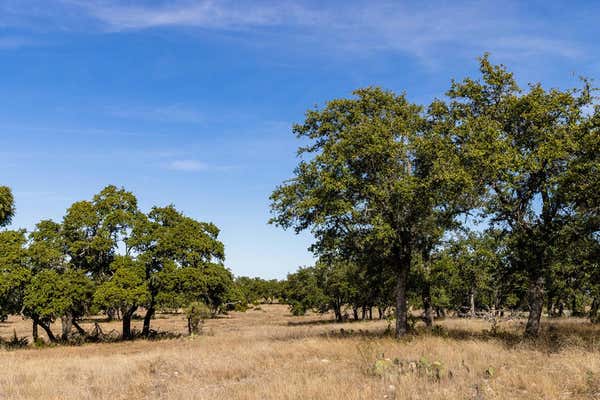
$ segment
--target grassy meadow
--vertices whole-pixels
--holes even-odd
[[[182,336],[171,339],[61,346],[0,351],[3,367],[0,371],[0,399],[348,399],[600,399],[600,327],[578,319],[556,319],[544,321],[541,337],[535,342],[522,339],[523,320],[500,322],[494,331],[491,324],[483,320],[449,319],[439,322],[432,332],[417,324],[416,333],[399,342],[387,334],[387,320],[334,323],[331,315],[291,316],[286,305],[261,305],[244,313],[237,312],[205,323],[203,336],[186,337],[186,321],[183,315],[159,314],[153,324],[160,331],[180,332]],[[14,335],[30,335],[30,321],[12,317],[0,325],[0,335],[6,339]],[[104,332],[120,330],[120,322],[100,323]],[[93,329],[93,321],[82,324],[85,330]],[[134,320],[134,328],[140,329],[142,321]]]

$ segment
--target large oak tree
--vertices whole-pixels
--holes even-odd
[[[529,278],[529,317],[526,328],[526,335],[534,336],[538,334],[544,301],[544,290],[550,269],[567,244],[561,241],[563,229],[580,220],[581,210],[586,210],[585,225],[588,231],[598,229],[597,206],[598,190],[589,188],[598,181],[598,161],[599,109],[595,108],[590,85],[585,80],[582,88],[569,90],[545,89],[539,84],[531,84],[527,91],[522,91],[511,73],[502,65],[493,65],[485,55],[480,62],[481,79],[468,79],[453,83],[448,95],[450,99],[448,109],[451,119],[455,121],[454,133],[455,141],[462,154],[464,163],[482,186],[484,202],[483,212],[490,218],[490,223],[498,225],[510,233],[511,258],[516,269],[523,271]]]
[[[441,224],[450,224],[455,213],[464,188],[469,187],[469,178],[459,167],[456,156],[445,132],[447,121],[434,113],[429,118],[420,107],[411,103],[403,96],[376,88],[367,88],[355,91],[355,98],[331,100],[324,108],[307,111],[305,122],[294,127],[294,133],[307,144],[299,149],[301,159],[293,177],[277,188],[271,196],[273,217],[271,222],[286,228],[294,228],[297,233],[309,228],[317,240],[313,249],[316,253],[339,253],[345,256],[354,255],[364,259],[369,254],[384,267],[392,270],[396,279],[396,336],[407,334],[407,289],[409,273],[413,258],[429,240],[433,229],[437,232]]]

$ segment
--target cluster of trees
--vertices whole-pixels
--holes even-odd
[[[51,324],[60,319],[62,327],[61,340],[68,340],[74,327],[81,335],[87,335],[78,322],[88,314],[102,311],[110,318],[121,318],[123,339],[132,339],[131,321],[137,311],[144,311],[142,336],[151,334],[151,320],[158,309],[177,309],[193,304],[203,304],[213,315],[223,309],[236,295],[232,273],[224,266],[224,245],[218,239],[219,229],[211,223],[197,221],[183,214],[173,206],[153,207],[147,214],[139,210],[136,196],[122,188],[107,186],[89,201],[79,201],[69,207],[62,221],[42,220],[31,233],[24,230],[5,230],[0,232],[0,315],[19,314],[32,320],[34,339],[38,337],[38,326],[43,329],[51,341],[58,341],[51,329]],[[0,226],[8,225],[14,213],[14,201],[9,188],[0,187]],[[193,314],[200,308],[196,305]]]
[[[282,282],[275,279],[267,280],[257,277],[253,278],[243,276],[235,278],[234,287],[237,302],[242,308],[251,304],[271,304],[276,301],[280,301],[283,297],[283,286]]]
[[[397,337],[408,332],[408,304],[417,296],[423,304],[426,322],[431,323],[435,310],[466,305],[472,313],[476,307],[523,307],[529,311],[525,334],[537,336],[544,304],[557,314],[568,300],[581,311],[588,300],[592,319],[598,321],[600,269],[600,110],[590,83],[584,79],[580,88],[565,90],[543,88],[539,83],[522,90],[505,66],[492,64],[486,55],[480,59],[480,78],[453,81],[445,99],[436,99],[426,107],[409,102],[407,97],[377,88],[358,89],[352,98],[329,101],[325,107],[308,111],[304,122],[295,126],[293,131],[306,144],[299,149],[300,160],[293,177],[275,189],[271,197],[272,223],[298,232],[310,229],[316,240],[311,248],[320,261],[315,267],[302,269],[288,278],[287,286],[295,288],[289,298],[294,310],[300,312],[308,307],[331,308],[340,319],[340,304],[350,305],[355,310],[378,305],[382,310],[394,304]]]
[[[362,269],[355,263],[343,260],[334,260],[330,262],[320,261],[313,267],[300,268],[297,272],[288,275],[287,279],[283,282],[282,301],[290,305],[291,310],[294,315],[302,315],[308,310],[314,310],[320,312],[332,311],[337,321],[342,321],[348,318],[350,311],[354,319],[373,319],[373,308],[377,309],[379,318],[383,318],[389,308],[393,305],[394,279],[389,276],[384,276],[379,273]]]
[[[188,306],[190,331],[197,329],[206,307],[213,315],[228,306],[283,300],[299,315],[310,309],[331,310],[340,321],[351,311],[354,318],[372,317],[374,307],[381,317],[393,309],[398,337],[408,333],[409,304],[421,305],[427,325],[449,308],[475,315],[477,309],[527,309],[526,335],[537,336],[544,305],[550,315],[561,315],[568,309],[575,314],[589,313],[592,322],[600,322],[600,109],[590,82],[583,80],[580,89],[546,89],[536,83],[522,90],[506,67],[492,64],[486,55],[480,60],[480,78],[453,82],[444,99],[436,99],[426,107],[412,103],[404,96],[377,88],[357,89],[353,98],[332,100],[324,108],[307,111],[305,122],[294,126],[294,133],[305,143],[299,150],[300,161],[291,178],[275,189],[271,197],[272,223],[299,232],[309,229],[316,239],[311,249],[319,259],[314,267],[302,268],[282,282],[242,277],[235,279],[224,265],[224,249],[217,226],[189,218],[171,206],[152,208],[147,214],[140,211],[133,193],[109,185],[89,201],[74,202],[60,223],[43,219],[32,232],[4,230],[0,232],[0,315],[21,314],[33,321],[33,336],[39,326],[55,341],[49,324],[61,319],[63,340],[68,338],[73,328],[85,335],[78,322],[90,312],[102,311],[123,321],[123,338],[132,338],[131,319],[138,310],[145,310],[142,335],[149,335],[151,320],[157,309],[177,309]],[[14,200],[8,187],[0,187],[0,228],[8,225],[15,214]]]
[[[443,243],[433,252],[429,261],[418,256],[413,260],[407,291],[409,305],[416,309],[423,309],[423,320],[430,326],[435,317],[445,317],[448,311],[465,316],[475,316],[479,312],[492,312],[506,309],[519,310],[527,307],[526,284],[522,276],[512,273],[500,232],[489,232],[464,234]],[[302,315],[309,310],[334,313],[336,320],[343,321],[349,318],[357,319],[372,319],[376,310],[375,318],[388,317],[395,304],[395,277],[391,269],[368,270],[351,261],[336,259],[329,262],[322,259],[317,262],[315,266],[303,267],[291,274],[282,283],[281,301],[289,304],[293,314]],[[556,297],[557,301],[569,301],[571,292],[563,291]]]

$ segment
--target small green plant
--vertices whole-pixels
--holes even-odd
[[[449,335],[447,329],[446,329],[442,326],[438,325],[434,325],[431,329],[431,334],[435,336],[444,337],[448,337]]]
[[[416,369],[416,371],[419,375],[424,376],[431,380],[438,382],[443,378],[452,375],[447,372],[442,362],[438,360],[431,362],[426,358],[422,357],[418,362],[409,364],[412,368],[410,369]]]
[[[384,376],[392,373],[398,370],[390,359],[384,358],[380,358],[375,361],[372,367],[372,371],[374,375],[380,376]]]
[[[419,321],[421,321],[420,317],[417,317],[411,314],[409,314],[407,318],[407,323],[409,332],[414,333],[416,332],[416,326]]]
[[[306,306],[300,302],[294,301],[292,302],[291,302],[289,306],[291,312],[293,316],[302,316],[306,314],[307,310]]]
[[[387,323],[387,327],[386,328],[385,333],[390,335],[393,333],[392,328],[392,326],[395,320],[393,313],[389,313],[385,318]]]
[[[201,302],[192,302],[186,309],[186,315],[188,323],[188,331],[190,335],[200,334],[202,331],[202,325],[205,319],[210,318],[211,315],[209,307],[205,304]]]

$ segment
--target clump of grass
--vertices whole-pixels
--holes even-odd
[[[19,337],[17,334],[16,330],[13,330],[13,335],[10,340],[5,341],[5,340],[0,341],[0,345],[5,348],[9,350],[20,349],[25,348],[29,345],[29,341],[27,337]]]

